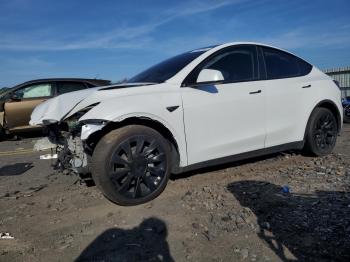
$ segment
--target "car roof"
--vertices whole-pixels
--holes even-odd
[[[285,52],[301,59],[310,64],[309,62],[299,56],[281,48],[266,44],[258,42],[246,41],[238,41],[234,42],[231,42],[223,43],[209,47],[208,46],[208,50],[199,56],[191,62],[176,74],[172,77],[167,80],[166,81],[166,82],[171,83],[171,82],[176,83],[182,82],[189,73],[198,65],[199,61],[202,61],[204,55],[204,59],[212,54],[213,54],[218,51],[227,47],[232,47],[240,45],[251,45],[271,48]],[[199,49],[194,49],[196,50],[207,49],[205,48],[197,48]]]
[[[298,55],[294,54],[291,52],[282,48],[267,44],[262,43],[260,42],[242,41],[236,41],[238,42],[233,42],[223,43],[216,46],[212,49],[219,49],[230,46],[239,45],[255,45],[259,46],[272,48],[283,51],[287,53],[291,54],[300,58]]]

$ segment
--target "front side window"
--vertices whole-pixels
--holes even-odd
[[[206,69],[210,69],[217,70],[221,72],[224,78],[224,83],[243,82],[248,81],[252,81],[257,80],[258,75],[257,70],[257,61],[256,48],[253,46],[239,46],[237,47],[230,48],[215,54],[206,60],[197,68],[191,73],[185,81],[186,83],[191,84],[196,83],[197,78],[201,70]]]
[[[57,92],[58,94],[62,94],[66,93],[80,90],[88,88],[87,87],[84,83],[80,82],[58,82],[57,85]]]
[[[41,83],[37,84],[34,84],[18,90],[13,93],[20,99],[31,98],[47,97],[51,96],[52,91],[52,87],[50,83]]]
[[[207,63],[202,69],[214,69],[219,71],[223,74],[225,82],[233,82],[250,81],[254,80],[255,71],[254,64],[255,57],[254,53],[251,48],[241,47],[243,48],[238,48],[232,51],[227,52],[217,56]]]
[[[293,55],[277,50],[272,48],[262,47],[263,52],[265,61],[267,75],[267,79],[274,79],[295,77],[304,75],[308,74],[311,70],[312,66],[299,58]]]

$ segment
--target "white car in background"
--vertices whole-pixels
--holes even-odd
[[[152,67],[130,79],[127,83],[96,88],[65,94],[49,100],[37,107],[31,116],[31,124],[47,126],[49,139],[58,145],[58,165],[64,169],[72,169],[79,173],[91,172],[93,179],[98,187],[109,200],[122,205],[134,205],[146,202],[158,196],[164,189],[171,173],[177,173],[203,167],[274,152],[292,149],[302,149],[316,156],[328,155],[333,149],[342,124],[341,92],[334,81],[315,67],[295,55],[273,47],[257,43],[243,42],[236,42],[194,50],[171,58]]]

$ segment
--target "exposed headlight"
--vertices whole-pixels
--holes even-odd
[[[67,119],[65,121],[67,124],[70,131],[75,131],[81,128],[82,123],[78,122],[79,119],[89,111],[97,105],[100,103],[96,103],[91,105],[90,105],[80,110],[71,116]]]
[[[74,114],[70,117],[68,118],[70,119],[72,118],[77,120],[79,119],[89,111],[97,105],[100,103],[96,103],[91,105],[90,105],[80,110]]]

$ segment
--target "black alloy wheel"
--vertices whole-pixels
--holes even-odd
[[[337,135],[337,124],[334,117],[331,112],[327,112],[320,116],[316,122],[315,121],[314,133],[314,137],[316,145],[320,150],[327,150],[334,147]]]
[[[137,125],[131,125],[114,130],[107,134],[98,142],[93,154],[91,164],[91,170],[92,176],[97,186],[108,199],[120,205],[135,205],[147,202],[157,197],[165,188],[170,175],[171,165],[170,157],[171,151],[170,143],[159,133],[153,129],[145,126]]]
[[[335,146],[337,138],[338,132],[338,126],[336,118],[333,113],[328,108],[315,108],[313,112],[310,117],[306,132],[305,141],[305,151],[314,155],[319,156],[323,156],[331,153]]]
[[[135,199],[145,197],[156,190],[158,188],[165,176],[166,170],[166,164],[165,151],[155,139],[151,137],[142,135],[142,136],[131,137],[117,147],[112,156],[110,164],[110,177],[115,186],[116,191],[125,197]]]

